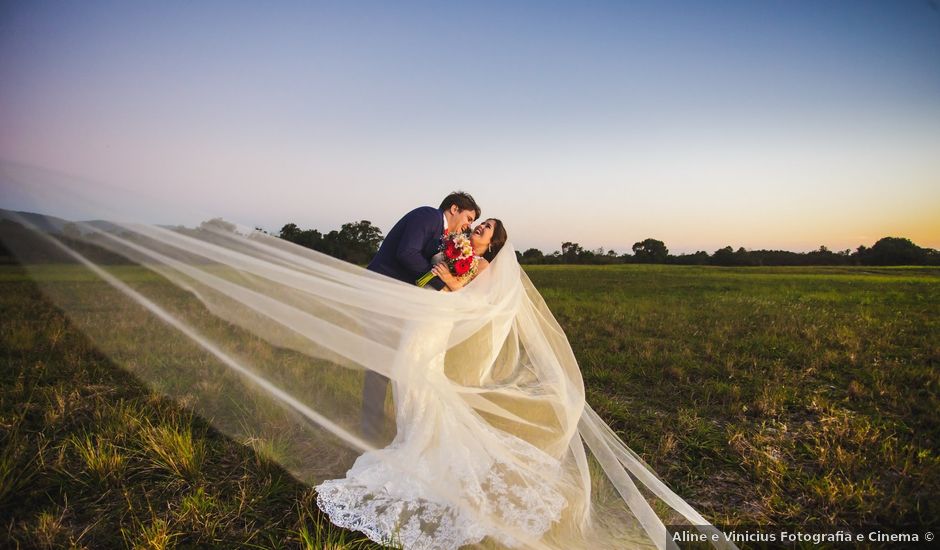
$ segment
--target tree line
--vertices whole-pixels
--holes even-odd
[[[612,264],[643,263],[691,265],[747,266],[874,265],[940,265],[940,253],[933,249],[920,247],[907,238],[897,237],[884,237],[870,247],[860,246],[854,250],[833,251],[824,246],[814,251],[801,253],[782,250],[749,250],[727,246],[711,253],[700,251],[688,254],[671,254],[663,241],[648,238],[633,244],[631,253],[618,254],[613,250],[589,250],[574,242],[563,242],[559,251],[547,254],[535,248],[515,252],[521,264]],[[353,263],[367,264],[377,251],[383,239],[382,231],[366,220],[343,224],[339,230],[322,233],[314,229],[301,230],[294,222],[284,225],[278,234],[281,238]]]
[[[521,252],[515,251],[521,264],[655,264],[745,266],[802,266],[825,265],[839,266],[860,265],[878,266],[895,265],[940,265],[940,251],[921,247],[905,237],[884,237],[870,247],[860,246],[854,250],[833,251],[824,246],[814,251],[802,253],[780,250],[749,250],[727,246],[711,253],[700,251],[688,254],[671,254],[663,241],[650,238],[634,243],[631,253],[619,254],[613,250],[589,250],[574,242],[562,242],[561,250],[546,254],[535,247]],[[339,229],[323,233],[315,229],[302,229],[294,223],[285,224],[276,236],[286,240],[340,259],[361,265],[367,264],[376,253],[384,237],[382,231],[367,220],[344,223]],[[10,220],[0,220],[0,264],[13,254],[2,245],[3,241],[35,244],[21,247],[21,253],[27,255],[20,261],[33,262],[68,261],[61,251],[46,246],[29,230]],[[71,246],[103,263],[123,263],[123,258],[95,245],[95,235],[81,236],[75,224],[66,224],[59,233]],[[211,228],[235,229],[222,220],[209,220],[196,229],[176,228],[182,231],[200,231]]]
[[[671,254],[663,241],[650,238],[635,243],[632,248],[633,253],[618,254],[612,250],[587,250],[577,243],[563,242],[560,250],[548,255],[533,247],[517,254],[521,264],[595,264],[646,263],[688,265],[747,266],[870,265],[940,265],[940,252],[933,249],[920,247],[907,238],[897,237],[883,237],[870,247],[862,245],[855,250],[833,251],[822,245],[818,250],[803,253],[780,250],[747,250],[740,246],[737,250],[730,246],[719,249],[710,254],[705,251],[675,255]]]
[[[376,253],[383,239],[382,231],[367,220],[344,223],[339,230],[332,230],[325,234],[315,229],[301,229],[294,223],[285,224],[279,232],[278,236],[283,239],[346,261],[358,264],[367,264]]]

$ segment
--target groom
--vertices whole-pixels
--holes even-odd
[[[480,216],[481,210],[472,197],[465,192],[452,192],[442,201],[439,209],[428,206],[416,208],[400,219],[388,233],[367,269],[413,285],[432,268],[431,259],[440,249],[442,237],[449,233],[464,231]],[[371,441],[376,441],[380,433],[389,378],[368,370],[365,376],[361,417],[361,429],[364,437]],[[427,285],[439,291],[444,283],[438,278],[434,278]]]

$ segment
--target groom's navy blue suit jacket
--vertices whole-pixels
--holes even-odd
[[[366,269],[415,285],[415,281],[431,269],[431,258],[438,252],[444,229],[443,212],[437,208],[426,206],[417,208],[408,213],[396,223],[386,236],[377,253]],[[428,284],[439,291],[445,284],[438,278],[434,278]]]

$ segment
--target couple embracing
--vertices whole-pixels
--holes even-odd
[[[376,300],[359,301],[350,315],[362,313],[377,333],[360,342],[384,353],[366,366],[360,420],[363,450],[343,478],[326,480],[316,486],[318,507],[338,526],[362,532],[373,541],[413,550],[452,550],[470,545],[494,548],[568,549],[573,548],[677,548],[666,525],[686,525],[708,535],[716,548],[736,548],[657,476],[586,403],[582,376],[566,336],[519,264],[501,221],[487,218],[466,235],[481,211],[471,196],[458,191],[445,197],[439,208],[422,207],[409,212],[391,230],[367,269],[409,284],[454,292],[475,281],[469,288],[456,294],[434,295],[396,285],[362,286],[363,294]],[[380,444],[389,377],[393,379],[396,436],[388,445]]]
[[[395,439],[382,448],[380,443],[389,378],[367,369],[363,385],[360,433],[374,448],[359,456],[344,478],[327,480],[317,486],[317,504],[335,525],[362,532],[375,542],[397,544],[407,549],[454,549],[489,537],[511,546],[515,540],[510,533],[537,540],[558,517],[567,502],[553,482],[558,479],[559,461],[526,441],[494,427],[469,406],[461,389],[445,373],[445,353],[453,326],[444,312],[437,321],[417,320],[410,323],[397,344],[394,393],[396,428]],[[446,292],[458,291],[491,266],[508,239],[501,220],[487,218],[466,235],[482,211],[469,194],[457,191],[445,197],[438,208],[427,206],[414,209],[397,222],[389,232],[368,269],[403,282]],[[492,361],[465,358],[464,373]],[[511,261],[500,260],[500,268],[519,268],[510,246]],[[473,267],[460,269],[460,260],[468,261]]]
[[[457,291],[485,269],[507,241],[507,232],[499,219],[486,219],[471,232],[470,241],[479,266],[471,273],[461,276],[451,273],[444,261],[444,243],[448,236],[468,231],[481,214],[481,209],[470,194],[463,192],[453,192],[445,197],[438,208],[427,206],[419,207],[404,215],[391,229],[367,269],[413,285],[425,274],[432,273],[436,276],[426,284],[436,290]],[[377,426],[381,425],[388,384],[387,378],[373,371],[367,371],[365,376],[361,427],[364,436],[373,441],[378,440]]]

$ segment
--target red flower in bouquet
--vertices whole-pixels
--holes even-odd
[[[455,242],[452,240],[447,240],[446,242],[445,253],[446,257],[452,260],[460,257],[460,252],[457,248]]]
[[[477,266],[477,260],[473,253],[472,245],[469,236],[464,233],[457,233],[447,237],[442,244],[444,255],[444,259],[451,273],[458,276],[462,276],[473,272]],[[430,271],[416,281],[417,286],[422,287],[424,286],[437,275]]]
[[[474,257],[467,257],[454,262],[454,271],[458,276],[466,274],[470,270],[473,265],[474,261]]]

